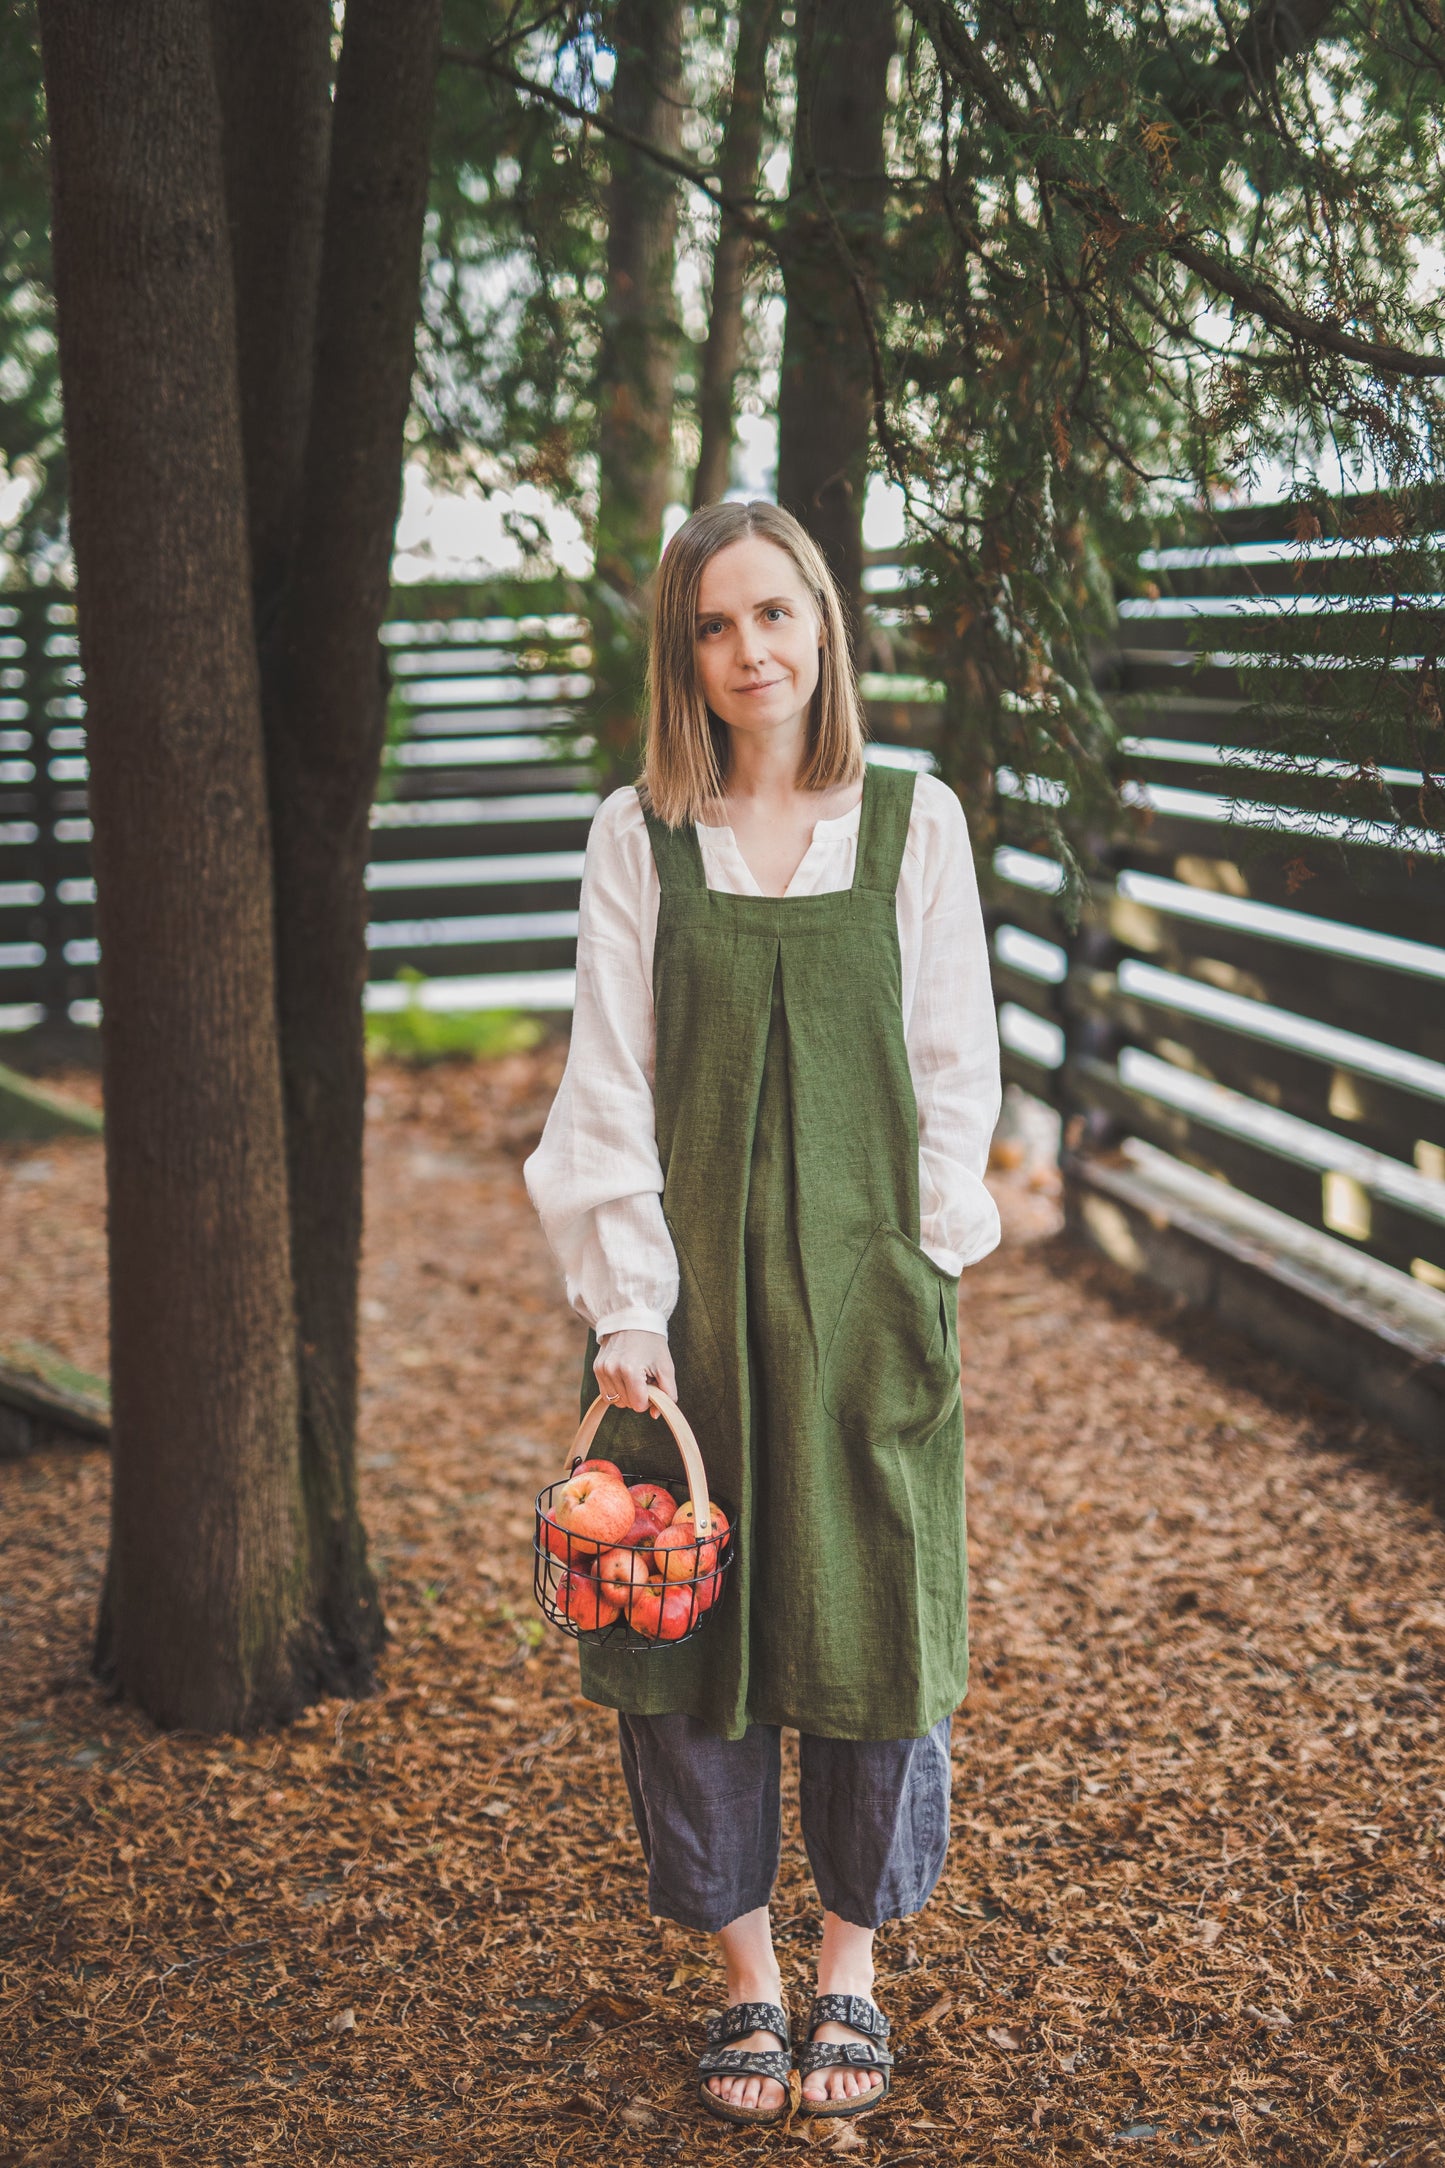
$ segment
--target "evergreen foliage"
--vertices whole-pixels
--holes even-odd
[[[845,221],[813,176],[777,185],[776,150],[792,136],[794,10],[777,11],[762,128],[765,185],[739,195],[720,181],[737,22],[723,7],[685,9],[683,145],[656,155],[685,198],[676,307],[656,336],[681,339],[672,428],[676,497],[688,497],[710,252],[723,225],[750,243],[741,396],[776,398],[776,309],[793,250],[832,245],[851,281],[854,337],[873,381],[872,465],[903,489],[921,612],[877,616],[885,647],[947,686],[944,772],[968,794],[982,855],[1019,811],[1018,777],[1035,777],[1025,826],[1063,855],[1111,803],[1114,729],[1090,671],[1121,586],[1141,589],[1140,547],[1172,537],[1208,542],[1213,511],[1251,492],[1298,497],[1303,547],[1316,532],[1363,545],[1340,559],[1342,582],[1397,606],[1255,626],[1262,744],[1324,758],[1322,802],[1338,808],[1345,770],[1359,810],[1437,827],[1441,744],[1434,533],[1441,438],[1442,24],[1433,0],[1383,0],[1367,9],[1303,0],[1118,8],[1101,0],[920,0],[900,13],[887,136],[884,225],[855,263]],[[612,161],[647,154],[616,121],[610,86],[618,0],[592,8],[448,0],[411,445],[441,480],[465,473],[492,489],[528,483],[596,525],[599,369],[608,311],[606,200]],[[37,76],[23,13],[7,18],[1,223],[0,362],[20,393],[6,403],[5,463],[43,476],[12,545],[24,554],[57,534],[63,487],[47,316]],[[524,496],[506,522],[531,563],[546,564],[545,522]],[[632,638],[631,599],[596,594],[602,648]],[[1402,790],[1375,779],[1388,766],[1422,779]]]

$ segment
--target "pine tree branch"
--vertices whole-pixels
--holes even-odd
[[[1288,303],[1269,286],[1241,275],[1234,267],[1186,238],[1162,239],[1145,228],[1125,229],[1128,239],[1142,241],[1175,261],[1264,323],[1315,349],[1367,365],[1382,374],[1426,378],[1445,375],[1445,357],[1422,354],[1390,344],[1368,340],[1309,315]]]
[[[1021,112],[948,0],[914,0],[913,12],[930,35],[941,65],[981,101],[990,118],[1026,150],[1041,182],[1051,185],[1086,217],[1105,217],[1114,227],[1117,240],[1176,261],[1249,314],[1305,346],[1371,367],[1383,375],[1422,378],[1445,376],[1445,358],[1365,339],[1322,321],[1289,304],[1272,287],[1248,277],[1192,239],[1125,222],[1104,193],[1080,186],[1049,153],[1047,117]],[[1267,8],[1252,15],[1256,50],[1265,51],[1265,33],[1261,20]],[[1292,50],[1280,36],[1270,48],[1275,66]],[[1317,7],[1309,12],[1323,24],[1323,14]]]
[[[742,231],[780,255],[782,247],[782,232],[770,221],[758,216],[748,201],[720,188],[712,175],[599,112],[584,107],[549,85],[541,84],[488,53],[474,53],[450,46],[442,47],[442,61],[478,71],[636,151],[699,190]]]

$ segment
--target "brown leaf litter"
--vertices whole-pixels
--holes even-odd
[[[574,1420],[581,1344],[519,1179],[561,1064],[558,1046],[484,1065],[376,1072],[371,1103],[362,1480],[392,1635],[376,1697],[314,1708],[287,1733],[243,1739],[164,1734],[99,1695],[85,1663],[106,1536],[106,1456],[54,1451],[0,1469],[0,2160],[33,2168],[209,2168],[246,2161],[637,2168],[812,2150],[891,2164],[1162,2161],[1411,2168],[1443,2161],[1445,1552],[1437,1489],[1408,1450],[1222,1334],[1189,1322],[1062,1243],[1053,1197],[1001,1173],[1007,1242],[965,1280],[963,1327],[970,1440],[974,1679],[954,1731],[954,1848],[929,1910],[880,1936],[879,1998],[895,2019],[893,2097],[860,2123],[732,2132],[694,2110],[692,2060],[720,1983],[699,1940],[648,1918],[608,1714],[578,1698],[571,1647],[534,1618],[526,1575],[531,1495],[559,1462]],[[0,1153],[0,1319],[90,1370],[105,1367],[101,1151],[86,1140]],[[787,1993],[801,2016],[819,1919],[796,1832],[789,1833],[775,1911]]]

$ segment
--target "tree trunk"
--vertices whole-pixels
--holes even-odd
[[[439,51],[440,0],[349,0],[336,91],[317,312],[314,382],[295,553],[276,632],[262,649],[275,889],[278,989],[292,1220],[292,1259],[301,1345],[302,1467],[320,1660],[334,1689],[356,1691],[368,1682],[384,1629],[356,1503],[357,1311],[361,1233],[365,1063],[362,997],[367,975],[365,872],[390,681],[378,636],[387,608],[412,368],[432,108]]]
[[[271,792],[281,1033],[292,1209],[292,1258],[301,1343],[303,1464],[318,1675],[334,1691],[363,1689],[385,1632],[355,1499],[356,1307],[362,1215],[362,1143],[365,1082],[361,994],[366,975],[364,877],[388,686],[377,634],[385,611],[411,369],[440,7],[392,0],[351,0],[337,88],[334,130],[329,95],[330,12],[324,0],[266,0],[261,15],[245,0],[214,0],[224,97],[256,612]]]
[[[692,495],[693,509],[722,498],[728,485],[734,429],[734,385],[741,351],[745,273],[751,242],[736,226],[723,217],[714,253],[708,334],[702,359],[698,402],[701,442]],[[767,57],[778,12],[778,0],[740,0],[731,98],[720,162],[721,191],[732,199],[748,197],[756,190],[764,113]]]
[[[289,1267],[282,1092],[277,1053],[266,786],[249,578],[232,292],[209,19],[204,0],[44,0],[40,10],[51,136],[55,264],[88,729],[105,1074],[114,1449],[111,1553],[95,1652],[100,1673],[162,1723],[237,1730],[295,1708],[305,1606],[295,1330]]]
[[[272,625],[294,558],[300,515],[306,435],[311,408],[317,303],[330,140],[331,10],[327,0],[212,0],[217,76],[221,99],[227,206],[236,299],[239,385],[256,619],[262,639]]]
[[[778,496],[818,541],[843,592],[856,642],[862,627],[862,519],[874,394],[870,355],[854,283],[854,270],[868,291],[874,286],[887,192],[883,147],[889,61],[895,48],[892,0],[801,0],[797,13],[797,99],[790,204],[782,255],[787,308],[780,390]]]
[[[599,482],[596,558],[599,586],[594,634],[596,693],[592,711],[610,783],[628,774],[642,705],[646,629],[644,596],[659,559],[662,519],[672,486],[672,424],[679,337],[674,291],[677,208],[677,179],[614,139],[609,148],[607,283],[597,375]],[[617,60],[610,107],[618,124],[674,155],[681,149],[681,0],[619,0],[610,35]]]

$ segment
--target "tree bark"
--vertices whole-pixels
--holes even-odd
[[[845,599],[855,642],[862,628],[862,521],[874,396],[872,366],[854,276],[869,293],[875,284],[887,191],[883,146],[889,62],[896,47],[892,0],[802,0],[797,11],[797,98],[790,205],[781,253],[787,303],[779,405],[778,500],[801,520],[822,548]]]
[[[162,1723],[237,1730],[294,1709],[305,1606],[295,1330],[289,1267],[282,1089],[277,1057],[267,802],[249,574],[233,305],[210,28],[205,0],[44,0],[40,10],[51,136],[55,266],[88,729],[105,1074],[114,1449],[111,1551],[95,1652],[100,1673]]]
[[[634,771],[645,675],[646,595],[660,552],[662,519],[672,488],[672,422],[680,334],[674,292],[678,183],[644,154],[613,138],[610,149],[606,283],[597,374],[599,470],[594,627],[594,693],[589,719],[600,745],[603,789],[614,787]],[[681,0],[619,0],[609,35],[616,57],[610,114],[625,130],[670,154],[681,148]]]
[[[671,429],[680,332],[674,294],[677,182],[644,156],[614,141],[611,152],[608,203],[607,284],[598,372],[600,487],[597,555],[599,572],[625,594],[639,594],[653,574],[672,476]],[[680,150],[682,105],[680,0],[619,0],[613,31],[616,66],[610,107],[617,122],[667,152]]]
[[[294,558],[300,516],[306,436],[311,408],[316,316],[330,140],[331,10],[326,0],[212,0],[217,79],[221,98],[224,167],[236,304],[239,388],[257,628],[263,639],[273,623]]]
[[[412,369],[430,129],[439,52],[440,0],[349,0],[336,90],[318,299],[314,378],[295,552],[274,639],[262,645],[273,851],[278,991],[290,1183],[293,1270],[301,1346],[302,1462],[319,1664],[334,1690],[356,1691],[368,1684],[384,1627],[356,1504],[357,1310],[361,1233],[365,1063],[362,999],[367,976],[365,872],[390,681],[378,635],[386,611]]]
[[[702,441],[691,494],[693,509],[722,498],[728,486],[734,431],[734,386],[741,352],[745,277],[751,241],[741,229],[723,217],[714,253],[708,334],[703,353],[697,404]],[[778,0],[740,0],[731,99],[720,161],[720,188],[731,199],[750,197],[756,191],[762,135],[768,53],[778,13]]]

